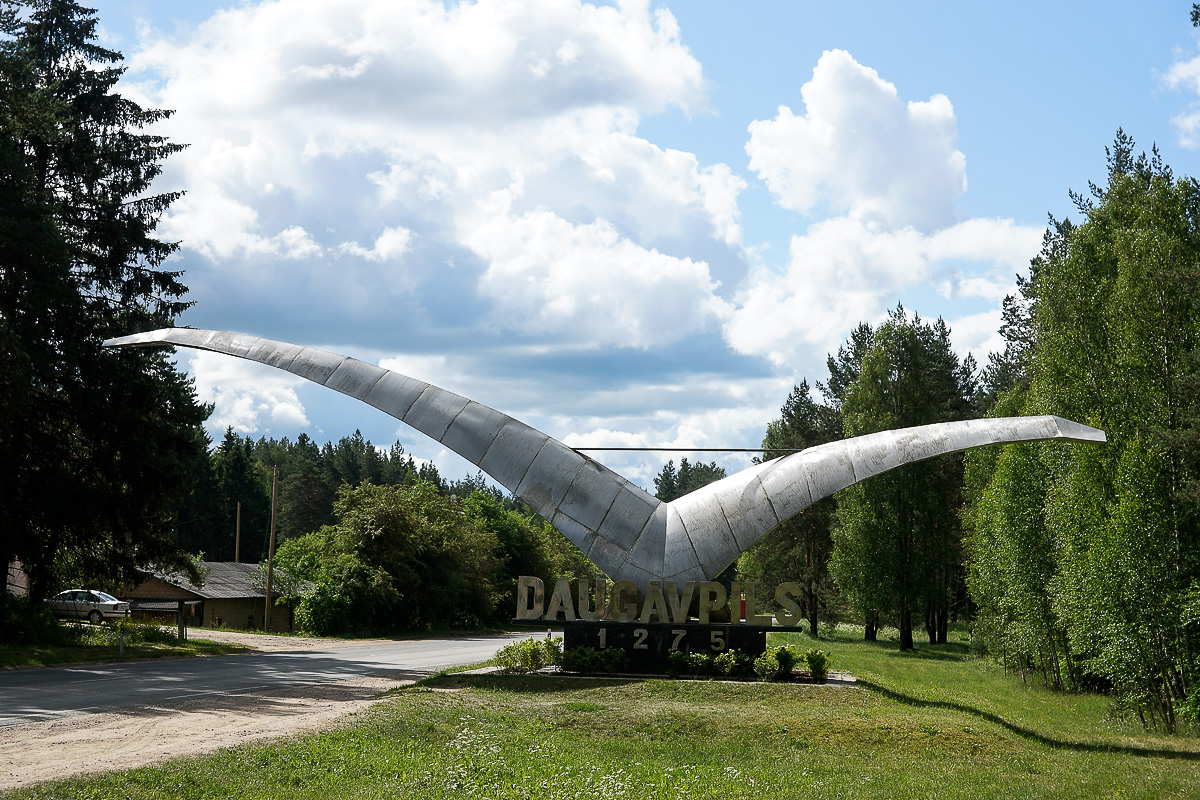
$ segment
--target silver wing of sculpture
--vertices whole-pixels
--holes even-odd
[[[1105,432],[1054,416],[968,420],[880,432],[818,446],[749,468],[666,504],[606,467],[549,436],[498,411],[441,388],[356,359],[308,347],[240,334],[172,327],[108,340],[105,347],[175,345],[227,354],[277,367],[368,403],[420,431],[477,466],[543,516],[614,580],[628,579],[644,590],[650,581],[710,580],[772,528],[819,500],[853,484],[899,466],[944,454],[991,444],[1059,439],[1076,442],[1106,442]]]

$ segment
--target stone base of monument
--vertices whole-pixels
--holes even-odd
[[[736,624],[677,624],[578,620],[558,622],[563,626],[563,649],[592,648],[599,651],[616,649],[626,653],[626,671],[633,673],[665,674],[668,669],[670,652],[677,651],[718,655],[729,650],[739,650],[753,659],[765,652],[767,633],[775,629],[771,626]]]

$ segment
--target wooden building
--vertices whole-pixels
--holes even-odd
[[[201,573],[208,573],[199,587],[185,576],[161,573],[148,576],[134,588],[119,595],[119,599],[129,601],[134,614],[175,614],[181,602],[185,612],[185,624],[194,627],[223,627],[254,630],[262,629],[265,606],[262,573],[258,564],[227,562],[200,562]],[[291,632],[294,622],[292,610],[276,601],[271,612],[270,629]]]

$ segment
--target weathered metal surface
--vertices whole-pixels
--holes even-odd
[[[176,345],[234,355],[289,371],[361,400],[420,430],[476,465],[550,521],[608,575],[645,590],[653,579],[678,583],[711,579],[777,524],[839,490],[900,465],[988,444],[1048,440],[1106,442],[1103,431],[1053,416],[974,420],[887,431],[819,446],[751,467],[670,503],[662,503],[608,468],[505,414],[428,383],[354,359],[303,346],[227,332],[171,328],[105,341],[109,347]]]

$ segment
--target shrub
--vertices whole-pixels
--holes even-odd
[[[822,683],[826,680],[828,672],[828,654],[818,649],[809,649],[805,654],[804,658],[807,663],[808,669],[812,677],[815,682]]]
[[[327,636],[351,633],[355,628],[351,611],[352,602],[350,598],[330,585],[321,583],[311,593],[302,598],[295,612],[296,625],[302,632],[319,636]]]
[[[673,678],[677,678],[689,672],[689,654],[684,651],[671,651],[668,654],[667,676]]]
[[[154,624],[134,623],[127,620],[117,620],[109,624],[95,626],[89,625],[85,626],[77,625],[71,626],[71,632],[76,638],[77,643],[89,646],[117,646],[121,641],[123,631],[124,644],[128,645],[148,643],[171,644],[178,642],[178,634],[173,629],[166,629]]]
[[[541,640],[543,652],[543,660],[546,666],[560,666],[563,653],[562,647],[563,641],[562,637],[552,637],[548,634],[545,639]]]
[[[558,663],[561,658],[561,637],[554,639],[547,637],[544,639],[526,639],[506,645],[498,651],[493,661],[507,672],[530,672],[538,670],[550,664]]]
[[[745,678],[753,674],[753,664],[749,656],[740,650],[732,649],[716,656],[713,660],[714,670],[723,676],[734,678]]]
[[[561,668],[565,671],[587,674],[606,673],[613,673],[622,671],[626,665],[626,656],[623,651],[615,649],[598,650],[588,647],[583,647],[564,651],[561,655]]]
[[[31,602],[27,597],[20,597],[3,592],[0,596],[0,642],[15,644],[67,644],[72,638],[71,634],[60,626],[54,616],[44,605]]]
[[[779,671],[783,677],[790,676],[794,668],[801,660],[801,656],[794,646],[788,645],[777,647],[775,654],[778,664]]]
[[[696,653],[689,653],[687,658],[688,670],[690,674],[701,676],[711,676],[715,674],[714,660],[712,655],[706,653],[698,652]]]
[[[776,679],[778,674],[781,670],[776,652],[767,651],[754,660],[753,666],[754,671],[760,680],[766,681]]]

